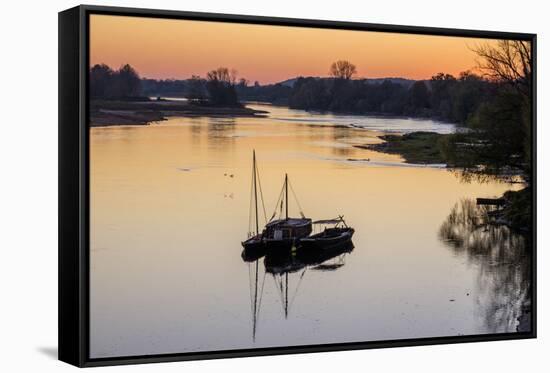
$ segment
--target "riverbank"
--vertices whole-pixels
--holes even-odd
[[[451,164],[441,151],[441,143],[447,138],[452,135],[421,131],[401,135],[389,134],[378,136],[384,142],[376,144],[355,145],[356,148],[366,149],[386,153],[399,155],[404,158],[405,162],[413,164],[445,164],[448,169],[456,168],[457,164]],[[530,232],[532,222],[531,199],[532,201],[531,190],[526,182],[527,186],[523,189],[518,191],[508,191],[502,195],[501,199],[504,201],[502,208],[492,213],[493,223],[505,225],[519,232],[524,233]]]
[[[530,187],[525,188],[517,191],[508,191],[503,194],[504,205],[502,209],[496,211],[493,216],[495,223],[505,225],[512,229],[524,234],[530,233],[532,228],[532,211],[531,206],[532,196]]]
[[[194,104],[184,101],[156,100],[130,101],[108,100],[90,100],[90,126],[94,127],[118,125],[147,125],[155,121],[161,121],[171,116],[192,117],[262,117],[266,115],[267,111],[256,110],[245,107],[220,107]]]
[[[385,142],[376,144],[354,145],[357,148],[367,149],[385,153],[401,155],[407,163],[418,164],[445,164],[446,162],[438,147],[438,142],[447,135],[430,132],[414,132],[402,135],[387,134],[378,137]]]

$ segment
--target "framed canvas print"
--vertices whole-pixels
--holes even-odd
[[[532,338],[536,336],[536,117],[536,38],[533,34],[464,30],[88,6],[81,6],[59,13],[59,358],[76,366],[90,366],[511,339]]]

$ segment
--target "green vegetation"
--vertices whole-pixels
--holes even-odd
[[[532,64],[530,47],[528,43],[520,41],[498,41],[496,46],[482,46],[476,50],[481,60],[479,68],[485,73],[484,81],[491,87],[489,95],[475,89],[480,88],[476,78],[463,79],[461,86],[455,86],[450,92],[446,87],[453,79],[441,75],[432,89],[442,103],[446,101],[447,93],[454,92],[453,104],[447,113],[453,113],[454,108],[458,107],[462,113],[470,112],[464,119],[466,130],[449,135],[414,133],[400,137],[391,136],[384,139],[388,142],[377,146],[382,150],[402,154],[407,161],[417,163],[432,159],[440,159],[460,175],[465,182],[474,179],[482,181],[497,179],[508,181],[517,181],[520,177],[526,187],[519,191],[508,191],[503,196],[505,204],[503,209],[494,213],[496,223],[505,224],[516,230],[527,232],[532,230],[531,144],[532,140],[531,127],[531,68]],[[447,105],[439,105],[440,109]]]
[[[504,162],[504,158],[510,154],[501,155],[492,149],[495,145],[490,142],[473,144],[466,141],[472,141],[471,135],[461,134],[439,134],[431,132],[415,132],[403,135],[386,135],[378,137],[385,141],[379,144],[356,145],[356,147],[378,151],[391,154],[397,154],[403,157],[407,163],[418,164],[446,164],[453,171],[457,170],[463,181],[469,181],[473,179],[480,181],[496,179],[511,181],[521,175],[527,186],[523,189],[518,191],[506,191],[502,197],[505,201],[504,208],[494,215],[499,222],[519,231],[528,232],[532,229],[532,198],[529,174],[521,173],[521,168],[513,167],[514,157],[510,158],[508,163]],[[453,151],[449,150],[449,146],[454,146]],[[478,164],[483,158],[483,166]],[[479,165],[474,169],[473,164]],[[520,138],[514,142],[521,142]],[[495,168],[497,163],[500,168]]]
[[[463,175],[487,175],[506,178],[514,174],[521,175],[529,186],[531,179],[531,109],[532,56],[529,42],[501,40],[495,46],[483,45],[476,50],[480,60],[480,70],[484,72],[485,78],[495,86],[495,92],[489,100],[483,102],[466,122],[469,130],[465,133],[453,135],[448,141],[444,150],[445,156],[461,167]]]
[[[409,90],[410,98],[407,102],[418,110],[423,108],[425,112],[453,118],[463,124],[465,129],[453,134],[444,136],[435,134],[413,133],[402,137],[390,136],[383,137],[386,143],[368,147],[382,151],[402,154],[407,161],[414,163],[438,161],[454,168],[466,182],[473,179],[484,180],[494,179],[511,180],[520,176],[528,186],[531,181],[531,68],[532,64],[530,47],[527,42],[501,40],[495,46],[483,45],[475,51],[480,57],[479,70],[484,73],[483,77],[468,73],[462,74],[458,80],[449,75],[439,74],[431,80],[431,90],[427,90],[417,81]],[[407,111],[407,103],[402,107]]]
[[[501,215],[502,219],[512,228],[522,231],[531,231],[532,225],[532,192],[530,186],[519,191],[508,191],[504,193],[503,198],[507,201]]]
[[[436,164],[447,163],[440,149],[440,143],[442,139],[450,135],[444,135],[431,132],[414,132],[403,135],[385,135],[378,137],[386,142],[378,144],[357,145],[358,148],[364,148],[391,154],[398,154],[402,156],[407,163],[420,164]]]

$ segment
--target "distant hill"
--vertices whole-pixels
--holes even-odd
[[[292,88],[297,80],[299,78],[292,78],[280,82],[275,84],[279,84],[288,87]]]

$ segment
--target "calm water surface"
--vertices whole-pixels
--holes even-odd
[[[149,126],[92,128],[91,135],[91,261],[90,348],[92,357],[104,357],[328,343],[366,341],[515,331],[521,306],[528,289],[527,265],[524,240],[498,227],[486,232],[465,223],[464,214],[469,198],[498,196],[512,186],[498,183],[463,183],[452,173],[442,168],[405,165],[400,157],[356,148],[352,145],[377,142],[381,131],[437,130],[444,133],[453,132],[454,126],[426,120],[327,115],[256,105],[271,112],[269,118],[174,118]],[[267,213],[270,217],[287,172],[306,215],[314,219],[332,218],[341,213],[355,230],[353,251],[336,256],[319,265],[296,266],[288,273],[271,273],[263,258],[252,263],[243,262],[241,242],[248,232],[252,149],[256,149]],[[298,208],[291,203],[290,214],[297,217]]]

